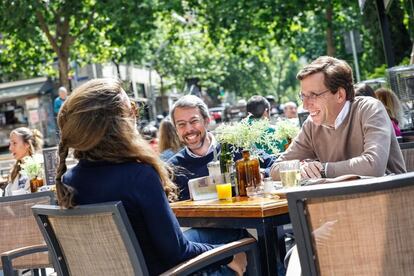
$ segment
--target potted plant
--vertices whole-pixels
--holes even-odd
[[[27,156],[23,158],[21,166],[21,173],[27,175],[30,180],[30,188],[32,193],[37,191],[39,187],[43,186],[43,181],[42,174],[43,168],[40,160],[32,156]]]
[[[233,151],[238,148],[248,150],[252,153],[253,156],[258,156],[265,146],[273,151],[276,155],[279,151],[275,143],[274,144],[275,138],[274,133],[268,131],[270,127],[269,121],[265,119],[259,120],[250,120],[248,117],[239,122],[225,123],[219,126],[215,130],[215,136],[218,141],[223,144],[229,144],[233,146]],[[257,146],[259,145],[263,146],[260,148]]]
[[[294,123],[288,120],[284,120],[277,123],[276,128],[276,130],[274,134],[275,139],[280,140],[287,140],[288,142],[289,143],[285,144],[285,149],[289,146],[292,140],[292,139],[296,137],[300,130],[300,128]]]

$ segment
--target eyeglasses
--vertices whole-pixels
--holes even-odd
[[[331,90],[327,89],[319,93],[311,92],[310,91],[309,95],[304,95],[301,91],[299,94],[300,99],[303,101],[306,99],[307,100],[315,101],[316,100],[323,95],[329,92]]]
[[[178,122],[176,124],[177,129],[184,129],[188,123],[192,126],[194,127],[199,125],[200,123],[201,125],[202,119],[198,118],[195,118],[189,121],[181,121],[181,120]]]

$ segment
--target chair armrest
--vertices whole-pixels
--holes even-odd
[[[245,238],[224,245],[213,249],[203,253],[193,258],[183,262],[176,266],[161,274],[159,276],[176,275],[187,275],[199,270],[202,268],[221,260],[241,252],[254,251],[255,255],[257,246],[255,238]]]
[[[38,244],[40,245],[35,245],[31,246],[23,247],[5,252],[1,253],[1,258],[3,270],[5,275],[13,275],[13,273],[12,260],[19,257],[31,254],[42,252],[46,252],[49,250],[48,249],[47,245],[43,244]]]

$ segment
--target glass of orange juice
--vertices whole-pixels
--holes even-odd
[[[231,183],[226,183],[224,184],[216,184],[216,188],[217,194],[219,200],[231,200],[232,198],[232,196]]]

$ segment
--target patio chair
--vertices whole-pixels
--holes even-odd
[[[404,174],[332,184],[325,184],[299,188],[287,193],[289,212],[296,240],[303,275],[412,275],[414,268],[414,173]]]
[[[14,271],[18,269],[30,269],[52,267],[52,260],[47,252],[47,246],[34,218],[32,212],[31,207],[37,204],[54,204],[54,192],[40,192],[30,194],[5,197],[0,197],[0,250],[2,262],[0,269],[3,269],[5,276],[14,275]],[[43,269],[42,273],[46,273]]]
[[[43,206],[39,205],[32,208],[34,214],[56,263],[56,270],[58,275],[149,275],[145,261],[140,247],[121,202],[111,202],[107,203],[79,206],[73,209],[64,209],[54,206]],[[162,275],[188,275],[210,264],[233,255],[239,252],[247,252],[249,263],[248,269],[249,275],[260,275],[260,269],[256,241],[252,238],[246,238],[223,246],[204,253],[177,266],[167,271]]]
[[[414,142],[405,142],[403,143],[399,143],[402,153],[406,167],[408,173],[414,171]]]

